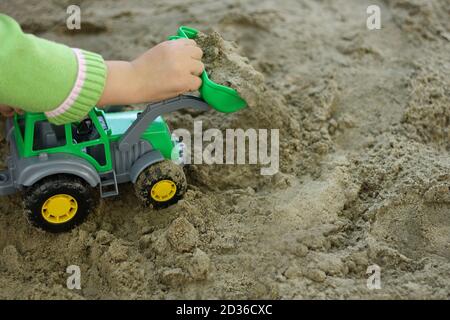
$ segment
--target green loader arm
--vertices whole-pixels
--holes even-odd
[[[205,111],[211,108],[203,99],[194,96],[186,95],[182,95],[175,98],[147,105],[146,109],[143,112],[139,114],[137,118],[124,134],[119,141],[118,147],[121,152],[125,152],[129,151],[132,145],[138,142],[142,134],[148,127],[158,116],[183,109],[188,108]]]

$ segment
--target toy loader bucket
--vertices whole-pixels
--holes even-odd
[[[230,113],[238,111],[246,106],[246,102],[241,98],[236,90],[227,86],[217,84],[210,79],[206,71],[203,71],[201,76],[202,80],[202,85],[199,90],[202,98],[215,110],[225,113]],[[178,39],[182,38],[193,39],[197,38],[198,30],[184,26],[180,26],[178,30],[177,35],[169,37],[170,40]]]

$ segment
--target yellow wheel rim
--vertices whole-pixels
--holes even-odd
[[[69,221],[76,215],[78,208],[77,202],[74,197],[66,194],[57,194],[47,199],[43,205],[41,212],[43,217],[47,222],[55,224],[60,224],[65,223]]]
[[[161,180],[154,184],[152,188],[151,189],[151,196],[153,200],[160,202],[164,202],[168,201],[174,197],[177,189],[176,185],[173,181],[169,180]]]

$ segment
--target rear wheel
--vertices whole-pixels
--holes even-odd
[[[146,205],[150,205],[157,209],[165,208],[177,202],[181,199],[187,188],[187,184],[185,174],[180,166],[169,160],[165,160],[149,166],[140,174],[135,184],[135,189],[137,197]]]
[[[63,175],[57,175],[43,179],[25,190],[24,201],[25,212],[27,217],[31,224],[44,230],[55,233],[68,231],[83,222],[89,213],[95,209],[96,204],[96,200],[93,196],[94,192],[90,186],[78,177]]]

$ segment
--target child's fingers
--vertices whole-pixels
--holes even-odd
[[[188,80],[187,87],[187,91],[195,91],[201,86],[202,82],[201,78],[200,78],[196,76],[191,76]]]
[[[203,56],[203,52],[202,49],[196,46],[194,47],[189,47],[189,51],[190,55],[193,59],[200,60],[201,60]]]
[[[3,116],[8,117],[10,117],[14,115],[14,109],[8,106],[4,105],[0,105],[0,112]]]
[[[3,116],[8,117],[12,117],[14,114],[14,110],[10,109],[12,110],[2,110],[1,113]]]
[[[197,46],[196,42],[194,40],[190,39],[178,39],[174,41],[177,41],[183,44],[190,46]]]
[[[23,115],[24,113],[24,111],[20,109],[16,108],[15,109],[14,108],[15,112],[19,114],[19,115]]]
[[[201,61],[195,60],[193,60],[191,64],[191,74],[195,76],[199,76],[204,70],[204,65]]]

